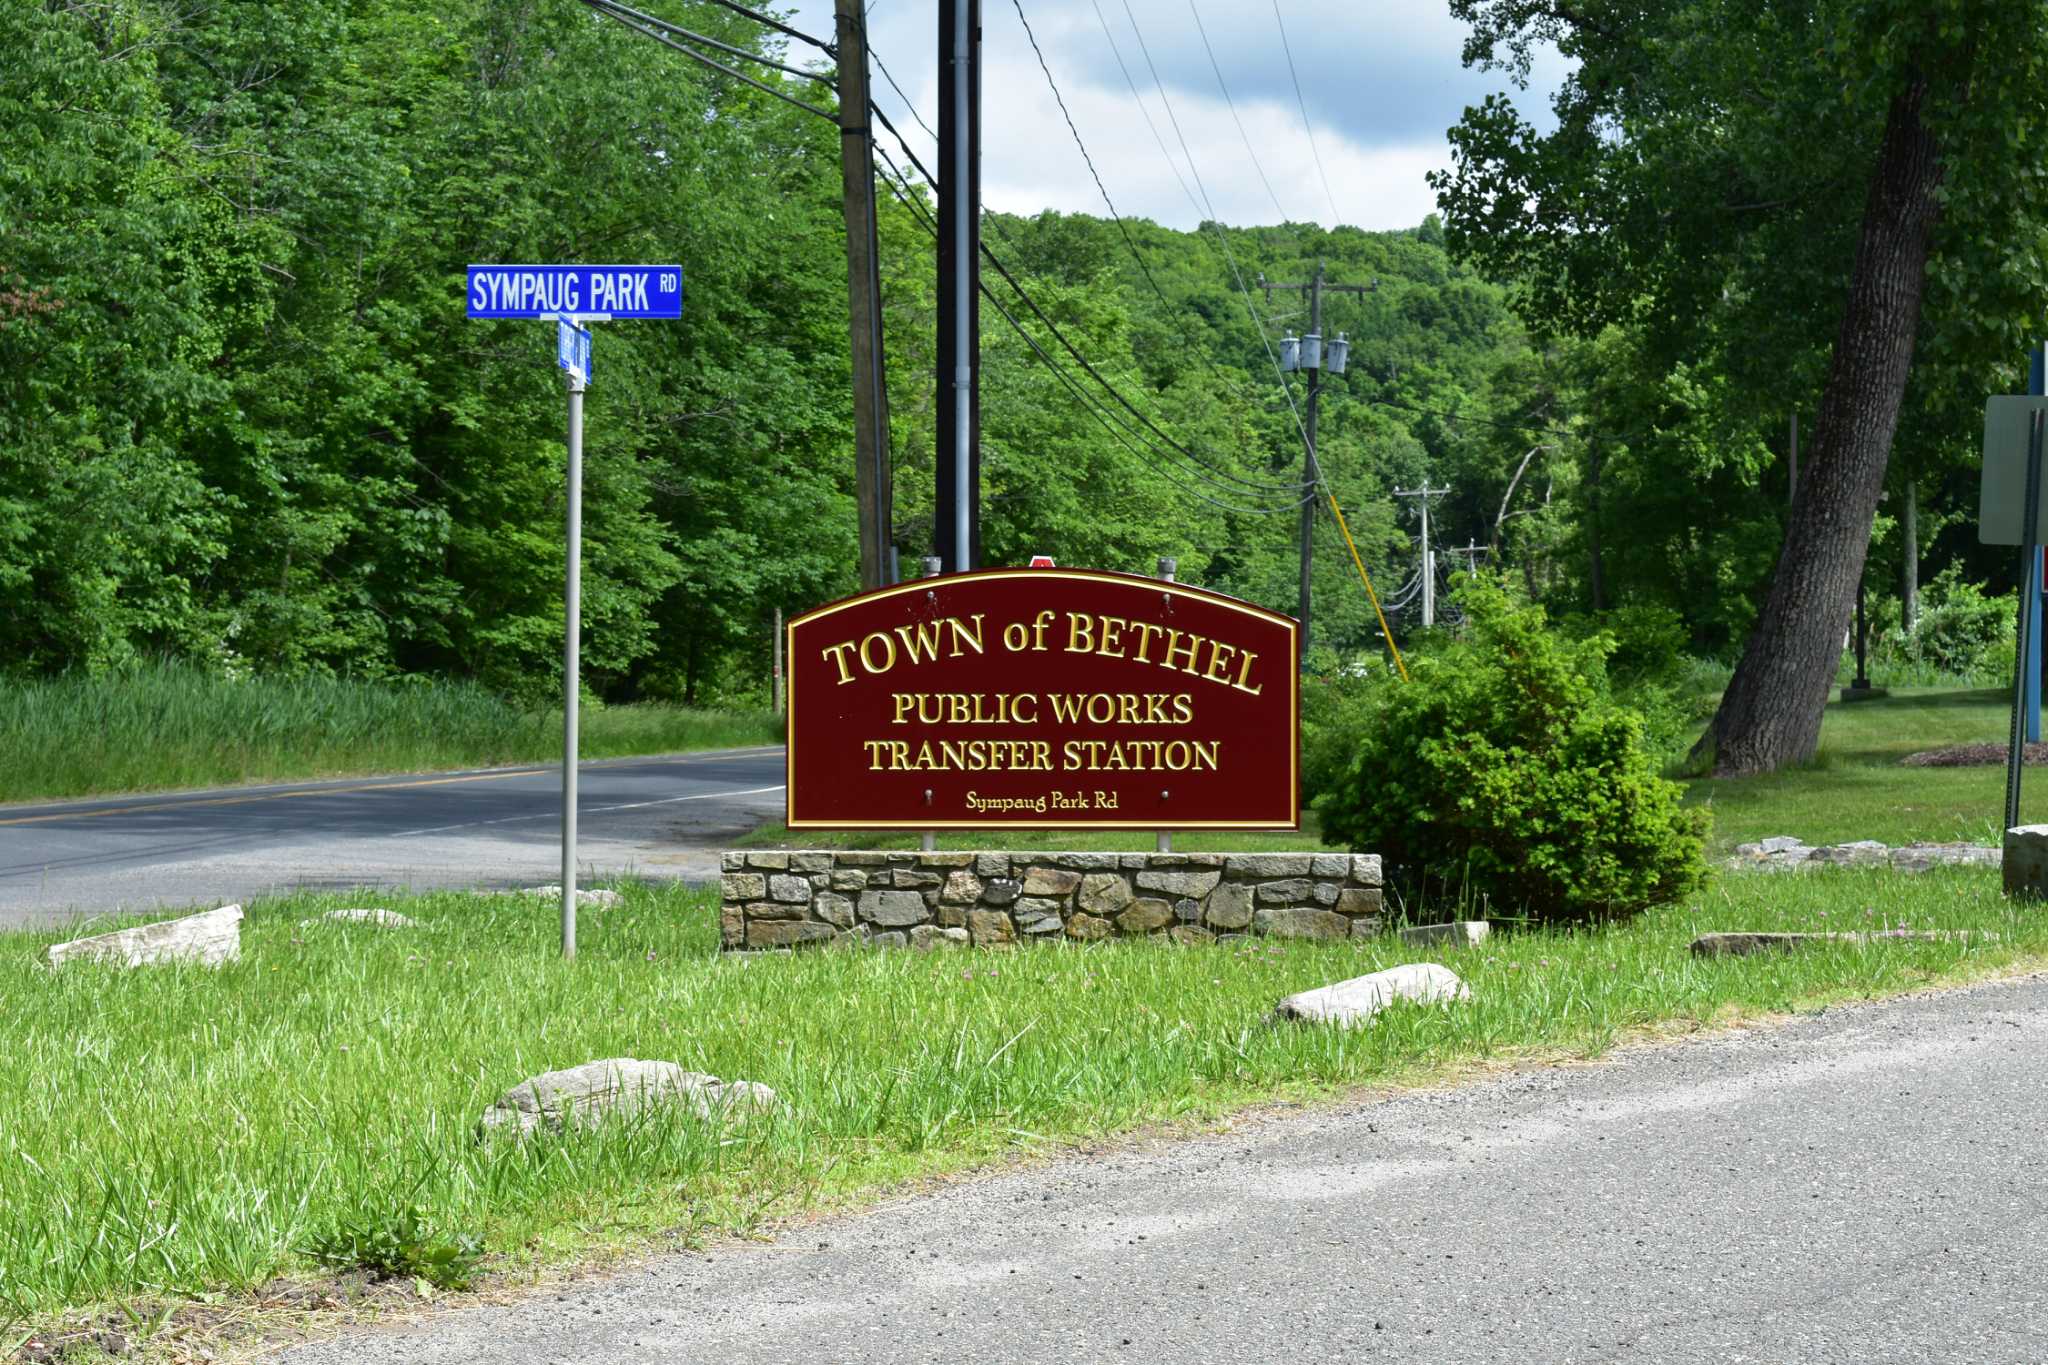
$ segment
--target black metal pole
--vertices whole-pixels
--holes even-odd
[[[1856,645],[1856,675],[1852,687],[1859,691],[1868,691],[1871,685],[1867,677],[1866,656],[1865,580],[1860,576],[1857,591],[1855,615]]]
[[[978,563],[979,422],[979,81],[980,0],[939,0],[938,13],[939,126],[938,175],[939,198],[937,391],[942,397],[936,440],[935,548],[947,572],[964,572]]]

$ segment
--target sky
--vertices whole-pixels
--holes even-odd
[[[1277,0],[1226,0],[983,0],[983,199],[989,209],[1022,214],[1047,209],[1103,215],[1104,201],[1064,121],[1019,19],[1020,4],[1117,212],[1186,230],[1211,217],[1238,226],[1303,220],[1380,229],[1413,228],[1435,205],[1423,176],[1451,161],[1445,130],[1490,92],[1509,93],[1527,117],[1545,127],[1550,95],[1567,68],[1554,53],[1537,65],[1528,91],[1516,90],[1502,72],[1465,69],[1460,58],[1465,29],[1442,4],[1416,0]],[[874,0],[867,14],[871,49],[928,124],[936,127],[937,5],[930,0]],[[934,148],[880,70],[874,72],[875,99],[931,167]],[[831,0],[793,0],[792,27],[828,39],[835,31]]]

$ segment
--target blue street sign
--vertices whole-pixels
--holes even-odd
[[[603,319],[679,319],[682,313],[683,287],[682,268],[677,265],[472,265],[468,267],[467,302],[469,318],[552,318],[564,313]]]
[[[558,365],[579,383],[589,384],[591,365],[591,332],[577,326],[564,316],[558,320]]]

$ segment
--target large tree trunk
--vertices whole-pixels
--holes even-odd
[[[1800,475],[1784,545],[1763,609],[1696,759],[1710,756],[1716,775],[1754,774],[1812,758],[1864,562],[1918,329],[1941,167],[1934,138],[1922,116],[1928,82],[1916,74],[1892,102],[1870,184],[1844,314],[1835,344],[1810,454]]]

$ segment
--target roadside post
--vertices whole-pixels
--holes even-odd
[[[2029,702],[2038,703],[2038,673],[2028,665],[2036,656],[2040,598],[2042,468],[2044,437],[2048,437],[2048,395],[1990,397],[1986,405],[1979,527],[1980,543],[2021,546],[2016,619],[2016,649],[2003,829],[2018,825],[2025,745],[2030,731]]]
[[[557,326],[557,365],[564,372],[567,391],[567,447],[565,533],[563,712],[564,716],[561,907],[561,954],[566,961],[576,956],[576,856],[578,841],[578,778],[580,711],[580,636],[583,406],[591,372],[591,332],[586,324],[617,319],[679,320],[684,297],[680,265],[604,265],[472,264],[467,271],[467,316],[472,319],[553,320]]]

